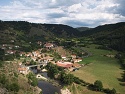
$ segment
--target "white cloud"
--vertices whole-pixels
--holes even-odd
[[[121,21],[125,21],[124,11],[122,10],[125,10],[122,3],[125,2],[125,1],[121,0],[118,3],[118,0],[14,0],[11,4],[2,6],[0,6],[0,16],[1,20],[24,20],[32,22],[41,23],[56,23],[67,24],[73,26],[96,26],[101,24],[117,22]],[[117,11],[121,9],[121,13]]]

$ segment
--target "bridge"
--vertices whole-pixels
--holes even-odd
[[[26,66],[28,69],[32,67],[40,66],[43,65],[43,66],[47,65],[47,62],[42,62],[42,63],[34,65]]]

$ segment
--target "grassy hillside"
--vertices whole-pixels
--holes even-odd
[[[0,37],[2,40],[7,42],[6,37],[8,40],[12,39],[17,40],[17,36],[19,39],[19,37],[23,37],[23,39],[24,39],[28,37],[34,37],[34,39],[41,40],[39,39],[43,40],[47,38],[46,37],[49,39],[50,38],[61,37],[63,38],[76,37],[80,35],[78,30],[76,30],[76,29],[66,25],[58,24],[41,24],[31,23],[24,21],[0,21]]]
[[[115,88],[117,92],[120,92],[120,94],[124,94],[125,91],[124,86],[120,85],[120,83],[123,83],[118,80],[121,79],[121,73],[123,73],[123,70],[122,70],[120,65],[116,59],[114,58],[108,57],[104,55],[114,55],[117,53],[113,51],[104,50],[96,49],[94,48],[98,46],[99,45],[90,45],[89,48],[86,48],[84,49],[92,53],[93,55],[87,58],[84,58],[82,62],[79,63],[91,63],[88,65],[83,67],[78,71],[73,72],[74,75],[81,78],[82,79],[90,83],[94,83],[96,79],[97,80],[101,80],[104,86],[104,88],[111,88],[109,89]]]

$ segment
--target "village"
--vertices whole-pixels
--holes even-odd
[[[34,51],[26,53],[24,52],[20,53],[20,56],[25,56],[27,59],[27,57],[30,58],[30,61],[26,61],[25,64],[26,65],[31,65],[30,63],[33,59],[33,62],[37,62],[34,64],[39,65],[40,65],[40,64],[44,66],[48,64],[47,63],[51,62],[51,63],[63,68],[66,70],[71,71],[69,72],[77,70],[81,67],[81,65],[77,63],[83,60],[81,58],[77,58],[77,56],[73,54],[70,56],[66,56],[66,54],[60,54],[60,56],[61,58],[57,60],[55,60],[53,54],[44,52],[42,52],[42,50],[46,50],[48,51],[55,50],[56,52],[54,44],[50,43],[46,43],[45,45],[44,43],[44,48],[36,50],[37,51]],[[19,64],[20,65],[18,69],[19,72],[25,74],[27,74],[29,70],[29,68],[25,66],[24,65],[21,61]],[[37,66],[37,69],[40,69],[40,66]]]
[[[64,50],[62,46],[57,46],[56,44],[47,42],[44,44],[43,45],[43,49],[42,47],[39,49],[35,50],[31,52],[26,52],[18,51],[19,55],[21,60],[17,62],[19,66],[18,69],[19,73],[21,73],[25,75],[26,75],[30,72],[29,67],[30,67],[34,65],[38,67],[36,68],[40,70],[40,66],[43,65],[43,66],[47,65],[47,63],[51,62],[51,63],[60,67],[64,68],[64,70],[66,70],[70,72],[73,71],[77,70],[82,66],[77,62],[81,62],[82,60],[83,59],[74,54],[68,53]],[[5,56],[6,55],[12,55],[17,53],[18,52],[14,49],[17,49],[21,47],[17,45],[16,46],[12,45],[3,44],[1,48],[5,50],[6,50]],[[43,44],[41,43],[43,42],[39,41],[36,43],[40,46]],[[56,56],[57,54],[57,58]]]

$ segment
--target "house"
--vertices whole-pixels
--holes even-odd
[[[1,49],[6,49],[6,47],[1,47]]]
[[[75,63],[80,62],[83,60],[79,58],[80,59],[73,59],[74,64]]]
[[[11,47],[10,45],[9,49],[13,49],[12,45]]]
[[[43,47],[49,48],[53,48],[55,46],[51,43],[47,43],[43,45],[45,46]]]
[[[70,56],[73,58],[71,59],[75,59],[76,57],[76,55],[74,54]]]
[[[7,53],[10,54],[14,54],[16,51],[11,50],[7,50],[6,54]]]
[[[26,74],[24,75],[28,74],[29,71],[27,67],[19,67],[18,69],[19,73]]]
[[[65,55],[61,55],[62,60],[63,59],[66,59],[66,56]]]
[[[31,58],[32,54],[30,51],[29,53],[25,54],[28,58],[30,56]]]
[[[63,62],[59,61],[55,64],[58,66],[65,68],[71,68],[73,65],[73,63],[69,62]]]
[[[10,40],[11,43],[15,42],[13,41],[15,40]]]
[[[47,56],[43,58],[44,60],[51,61],[53,60],[53,57]]]
[[[76,63],[74,63],[73,66],[75,68],[80,68],[82,66],[80,64]]]
[[[19,62],[19,66],[23,65],[22,64],[22,62]]]
[[[6,44],[1,45],[4,47],[9,46]]]
[[[31,57],[33,61],[36,61],[36,57]]]
[[[41,43],[43,42],[39,41],[36,43],[41,46],[43,44]]]
[[[22,56],[26,54],[24,52],[20,52],[20,56]]]
[[[18,48],[20,47],[17,45],[13,47]]]

